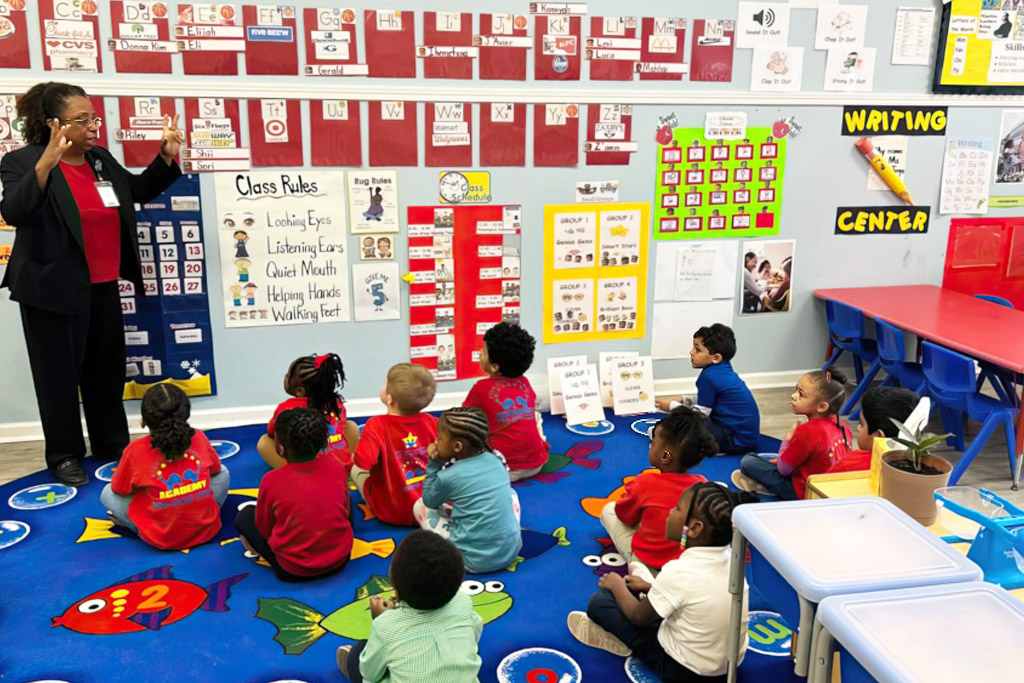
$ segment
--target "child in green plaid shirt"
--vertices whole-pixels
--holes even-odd
[[[373,620],[369,640],[338,648],[337,658],[339,669],[351,682],[430,683],[476,683],[481,663],[477,648],[484,620],[474,611],[469,595],[459,592],[464,576],[463,560],[457,548],[443,536],[424,530],[412,531],[400,544],[393,555],[389,575],[396,594],[390,599],[371,597],[370,609]]]

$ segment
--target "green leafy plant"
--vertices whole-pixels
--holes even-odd
[[[915,471],[920,472],[922,467],[922,459],[931,453],[931,449],[951,436],[951,434],[938,435],[926,433],[923,425],[912,431],[904,424],[894,418],[889,418],[898,428],[901,436],[893,437],[895,441],[906,447],[906,459],[911,462]]]

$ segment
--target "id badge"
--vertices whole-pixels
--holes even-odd
[[[103,203],[106,208],[116,208],[120,206],[118,198],[111,182],[107,181],[96,181],[95,186]]]

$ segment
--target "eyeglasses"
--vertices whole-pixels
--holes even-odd
[[[70,120],[64,120],[68,123],[73,123],[84,128],[88,128],[95,124],[96,128],[103,126],[103,121],[102,117],[87,116]]]

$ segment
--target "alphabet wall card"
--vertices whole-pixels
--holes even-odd
[[[943,214],[977,214],[984,215],[988,213],[993,143],[992,138],[947,138],[946,145],[939,212]]]
[[[97,73],[101,71],[101,57],[99,52],[98,5],[95,1],[70,2],[63,0],[40,0],[38,9],[43,49],[43,68],[48,71],[68,71]]]
[[[732,80],[732,75],[735,21],[729,20],[708,20],[698,19],[694,21],[691,55],[691,63],[690,76],[692,82],[728,82]]]
[[[238,53],[246,51],[245,31],[242,26],[236,25],[236,11],[233,4],[178,4],[178,23],[175,27],[175,34],[182,57],[185,75],[238,75]]]
[[[311,166],[353,166],[358,167],[362,165],[362,143],[360,102],[355,100],[310,100]]]
[[[394,262],[387,263],[359,263],[352,266],[353,287],[355,302],[355,321],[400,320],[400,280],[398,264]]]
[[[911,106],[905,107],[844,105],[842,121],[841,135],[848,136],[881,135],[936,136],[945,135],[947,123],[947,107],[929,107]]]
[[[545,343],[643,338],[645,331],[648,226],[650,218],[650,204],[645,202],[545,205],[544,322],[543,339]]]
[[[303,166],[301,102],[297,100],[262,99],[248,101],[249,133],[253,166]]]
[[[601,421],[605,418],[604,408],[601,403],[600,386],[596,365],[591,363],[577,368],[564,368],[560,370],[560,377],[567,425],[572,426]]]
[[[534,80],[580,80],[581,49],[581,17],[564,15],[539,15],[535,17],[534,57]]]
[[[479,49],[473,44],[472,13],[446,12],[436,12],[428,11],[423,14],[424,45],[417,47],[417,56],[423,59],[424,78],[438,78],[471,79],[473,75],[473,64]]]
[[[358,63],[358,42],[355,23],[356,15],[353,9],[325,8],[304,8],[305,50],[306,65],[304,70],[305,76],[367,76],[369,66]]]
[[[472,108],[470,104],[458,102],[427,102],[425,106],[424,128],[425,144],[425,165],[429,167],[467,167],[472,165]]]
[[[417,106],[415,101],[368,101],[369,166],[384,166],[418,166]]]
[[[575,104],[535,104],[533,108],[534,114],[534,165],[539,167],[574,166],[578,165],[579,149],[578,145],[579,107]]]
[[[382,10],[364,10],[364,31],[366,43],[368,73],[369,77],[416,78],[415,24],[414,11]]]
[[[602,405],[606,407],[612,407],[614,404],[613,399],[612,366],[616,360],[627,358],[634,358],[639,356],[639,352],[600,352],[598,364],[601,388],[601,393]]]
[[[528,34],[528,19],[525,15],[479,13],[478,35],[473,36],[473,45],[479,47],[479,79],[484,80],[526,80],[526,54],[533,44]]]
[[[172,116],[176,113],[174,98],[147,97],[118,97],[120,114],[121,128],[115,131],[115,139],[122,144],[124,166],[146,168],[159,152],[163,133],[164,114]]]
[[[587,140],[584,144],[587,165],[629,165],[630,154],[637,152],[638,144],[631,139],[632,104],[589,104],[587,119]]]
[[[227,327],[238,327],[341,322],[350,320],[348,258],[343,201],[345,189],[344,175],[338,171],[260,172],[216,174],[215,185],[224,306]]]
[[[736,48],[743,49],[762,47],[786,47],[788,43],[790,23],[790,5],[775,2],[740,2],[738,7],[736,39]]]
[[[682,80],[683,75],[689,72],[689,67],[684,62],[684,53],[687,24],[685,18],[644,17],[641,23],[641,52],[640,61],[636,66],[640,80]]]
[[[247,171],[250,167],[250,150],[241,146],[239,104],[237,99],[209,98],[185,98],[185,111],[186,146],[181,151],[183,172],[231,171]]]
[[[586,40],[585,55],[590,65],[590,80],[605,80],[628,81],[633,80],[636,65],[641,59],[641,39],[637,37],[637,23],[635,17],[604,16],[606,17],[590,17],[590,36]]]
[[[3,41],[4,49],[0,54],[0,68],[16,68],[27,69],[31,67],[31,62],[28,39],[27,1],[15,2],[4,0],[0,4],[0,37]]]
[[[480,163],[481,167],[504,166],[520,167],[525,165],[526,157],[526,103],[492,103],[479,104],[479,147]]]
[[[554,357],[547,359],[547,372],[549,395],[550,411],[552,415],[558,415],[565,414],[565,406],[562,388],[562,371],[569,369],[581,368],[587,365],[588,359],[586,355]]]
[[[114,39],[108,41],[108,46],[114,53],[115,72],[123,73],[172,73],[171,54],[179,52],[177,42],[171,39],[167,3],[159,2],[135,2],[114,0],[110,3],[111,9],[110,15]]]
[[[614,411],[615,415],[632,415],[655,412],[653,359],[650,355],[632,358],[620,358],[610,363]]]
[[[372,171],[348,170],[347,176],[349,219],[352,234],[375,233],[395,233],[399,231],[397,171],[391,170],[376,170]]]
[[[295,7],[290,5],[244,5],[243,9],[246,49],[245,53],[246,73],[250,75],[298,75],[298,54],[296,33],[297,28]]]

